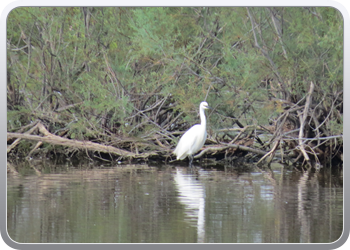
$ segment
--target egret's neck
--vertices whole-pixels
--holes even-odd
[[[206,127],[206,119],[205,112],[203,108],[201,108],[200,111],[200,115],[201,125],[205,127]]]

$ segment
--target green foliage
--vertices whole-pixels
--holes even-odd
[[[311,80],[316,84],[313,100],[315,105],[322,103],[322,107],[328,111],[343,88],[343,22],[341,14],[335,9],[322,7],[314,8],[289,7],[271,8],[213,7],[170,7],[124,8],[110,7],[106,8],[92,7],[23,7],[14,9],[9,15],[7,23],[8,127],[13,129],[24,125],[38,118],[52,124],[56,130],[69,128],[71,138],[101,137],[107,131],[128,136],[154,133],[169,116],[175,117],[181,110],[185,114],[177,122],[191,124],[198,121],[198,104],[205,99],[219,112],[210,114],[209,124],[213,128],[231,127],[234,121],[233,117],[239,118],[242,123],[266,125],[270,117],[275,117],[283,111],[283,106],[273,100],[282,99],[295,103],[306,96]],[[167,108],[164,118],[152,118],[158,111],[151,108],[162,100]],[[331,126],[334,133],[341,131],[342,121],[337,121]],[[166,128],[176,130],[180,125],[175,124]],[[64,110],[69,104],[74,107]]]

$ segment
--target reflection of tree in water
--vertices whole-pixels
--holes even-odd
[[[181,168],[176,168],[176,174],[174,178],[179,194],[179,200],[185,207],[186,218],[192,226],[195,225],[197,226],[197,242],[202,243],[204,242],[205,234],[205,194],[203,185],[198,180],[195,175],[185,173],[185,169]]]
[[[332,174],[325,170],[315,172],[308,170],[300,172],[295,170],[291,179],[283,178],[284,174],[281,174],[280,177],[275,176],[271,168],[266,168],[262,169],[257,167],[256,169],[263,174],[264,178],[270,182],[273,189],[274,196],[275,216],[275,220],[282,222],[277,224],[276,237],[276,242],[286,242],[292,238],[292,242],[308,243],[315,242],[315,227],[326,228],[332,228],[332,223],[337,224],[336,220],[332,216],[333,213],[332,208],[337,207],[336,202],[340,202],[335,198],[337,194],[336,188],[343,185],[339,177],[332,177]],[[325,239],[337,238],[336,236],[326,235]],[[296,214],[295,220],[290,217],[291,214]],[[286,227],[289,222],[291,225],[295,222],[294,226]],[[321,188],[327,184],[328,188]],[[327,216],[320,218],[320,214]],[[281,173],[285,172],[282,166]],[[339,212],[342,213],[341,208]]]

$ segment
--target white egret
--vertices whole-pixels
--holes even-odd
[[[203,101],[199,107],[200,117],[201,123],[193,126],[187,131],[183,135],[178,143],[176,148],[173,153],[177,156],[177,160],[182,160],[188,157],[190,161],[189,164],[190,168],[192,165],[193,155],[201,149],[205,142],[207,137],[206,126],[206,119],[204,110],[210,108],[207,102]]]

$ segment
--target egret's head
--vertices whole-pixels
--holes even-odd
[[[211,109],[211,108],[206,101],[203,101],[202,103],[201,101],[200,108],[207,109]]]

